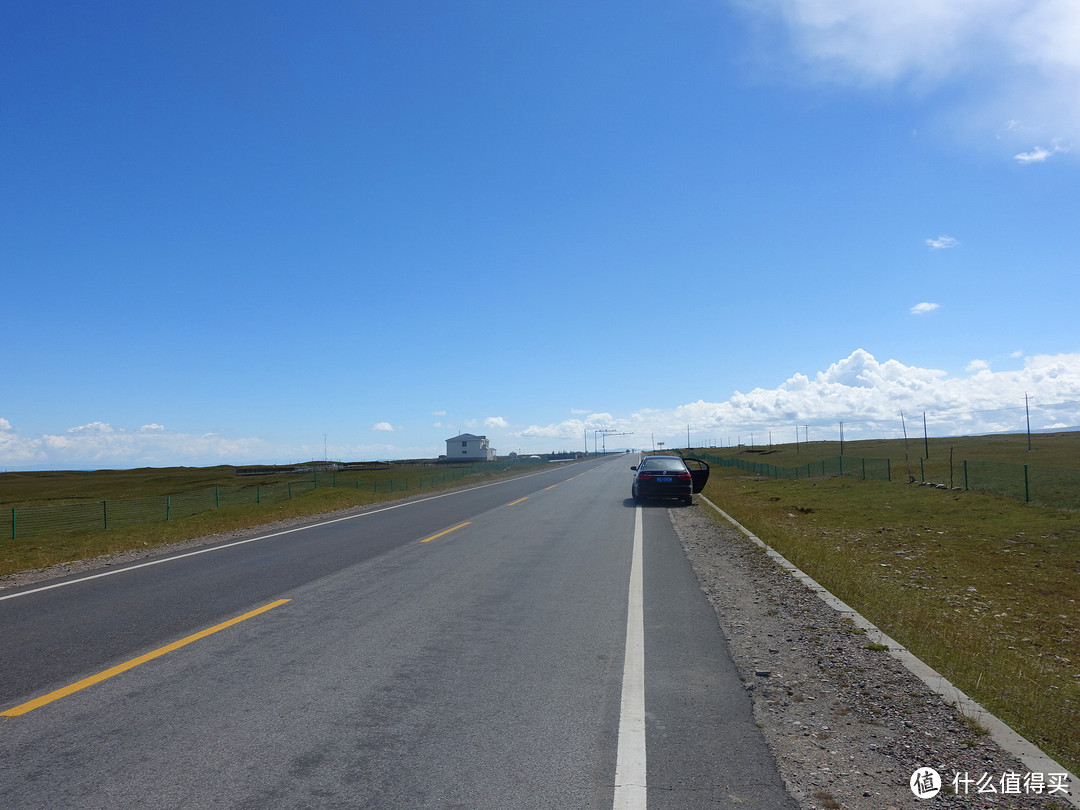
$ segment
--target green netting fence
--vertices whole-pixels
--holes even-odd
[[[278,503],[320,488],[345,488],[382,493],[394,493],[429,488],[485,471],[494,464],[481,462],[465,467],[446,468],[428,474],[358,478],[347,473],[325,472],[292,481],[231,487],[219,486],[163,496],[107,500],[75,504],[0,508],[0,539],[20,539],[64,532],[105,530],[140,524],[172,520],[220,508]]]
[[[999,462],[967,460],[960,463],[959,473],[963,478],[961,486],[965,489],[978,490],[1005,494],[1025,501],[1069,508],[1080,508],[1080,470],[1040,466],[1011,464]]]
[[[839,456],[815,461],[796,467],[786,467],[742,459],[723,458],[706,454],[695,454],[691,457],[702,459],[710,464],[726,467],[733,467],[759,475],[796,480],[805,480],[830,476],[847,475],[858,477],[867,480],[891,481],[891,463],[889,459],[879,459]]]
[[[1041,467],[992,461],[960,460],[950,467],[949,484],[957,488],[1002,494],[1025,501],[1066,508],[1080,508],[1080,470],[1054,467]],[[840,456],[814,461],[798,467],[785,467],[742,459],[725,458],[692,452],[687,454],[718,466],[733,467],[758,475],[795,480],[806,480],[828,476],[847,475],[869,480],[892,481],[891,460]],[[921,483],[928,483],[923,460],[920,460]]]

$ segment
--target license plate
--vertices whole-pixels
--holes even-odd
[[[674,479],[670,476],[659,476],[655,479],[659,482],[670,482]]]

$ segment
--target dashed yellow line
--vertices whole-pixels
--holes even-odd
[[[283,599],[274,602],[202,631],[146,654],[38,698],[15,707],[0,714],[4,717],[16,717],[93,685],[99,683],[173,651],[286,603],[291,600]]]
[[[510,503],[506,505],[508,506],[512,506],[520,503],[528,499],[528,496],[521,498]]]
[[[426,543],[469,525],[470,525],[471,521],[467,521],[435,534],[420,541],[422,543]]]
[[[550,486],[545,488],[544,491],[547,491],[556,487],[559,484],[554,484]]]

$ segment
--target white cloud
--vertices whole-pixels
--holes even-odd
[[[445,410],[436,410],[438,411],[433,411],[431,415],[436,416],[443,416],[447,415],[447,411]]]
[[[930,313],[940,308],[940,305],[936,303],[922,302],[911,307],[910,313],[914,315],[921,315]]]
[[[169,432],[160,425],[150,424],[133,431],[98,421],[70,428],[61,433],[29,437],[20,435],[6,419],[0,419],[0,467],[35,468],[67,468],[156,466],[238,464],[265,457],[269,448],[263,440],[256,438],[231,438],[212,433],[197,435]]]
[[[953,237],[945,235],[943,235],[933,239],[926,239],[924,243],[934,250],[948,249],[955,247],[960,244],[958,240]]]
[[[966,367],[966,371],[973,373],[989,369],[990,365],[987,361],[979,359],[971,360]]]
[[[653,441],[663,441],[669,446],[684,446],[688,424],[693,444],[749,442],[751,432],[757,444],[766,443],[771,430],[777,442],[792,442],[795,426],[811,425],[811,439],[837,438],[839,421],[844,421],[846,438],[896,438],[902,436],[901,411],[920,421],[925,411],[931,435],[966,435],[1024,429],[1024,394],[1031,395],[1033,429],[1080,425],[1080,354],[1028,357],[1022,370],[995,372],[987,367],[970,376],[954,378],[940,370],[908,366],[893,359],[881,362],[862,349],[814,374],[797,373],[774,388],[737,392],[724,402],[695,401],[670,409],[644,409],[624,417],[613,417],[608,426],[634,435],[618,438],[618,447],[651,447]],[[582,446],[583,421],[567,420],[553,425],[534,425],[514,435],[531,451]],[[617,445],[609,438],[608,449]]]
[[[1054,155],[1060,153],[1069,151],[1068,149],[1056,144],[1049,148],[1041,147],[1035,147],[1032,151],[1017,154],[1013,157],[1016,161],[1022,164],[1037,163],[1044,162]]]
[[[502,416],[496,416],[494,417],[487,417],[484,421],[484,426],[488,428],[505,428],[509,426],[509,424]]]
[[[749,15],[779,24],[788,35],[787,53],[767,52],[766,59],[784,55],[785,70],[831,82],[864,87],[900,85],[922,98],[939,88],[947,88],[955,122],[974,122],[981,140],[1008,121],[1007,136],[1010,141],[1033,137],[1072,140],[1080,136],[1080,4],[1070,0],[787,0],[731,0]]]
[[[388,432],[393,432],[395,429],[391,423],[384,421],[376,423],[371,429],[375,431]]]

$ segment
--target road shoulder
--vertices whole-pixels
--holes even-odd
[[[870,648],[866,636],[775,563],[733,527],[717,524],[698,507],[669,509],[670,517],[701,587],[712,605],[746,689],[751,695],[756,723],[761,727],[789,791],[804,808],[850,808],[854,810],[911,807],[919,804],[908,785],[912,774],[921,767],[935,767],[947,787],[932,801],[933,806],[988,808],[1006,803],[1011,808],[1056,808],[1068,805],[1045,795],[1000,794],[978,794],[973,784],[966,793],[951,793],[954,773],[977,780],[987,773],[996,782],[1009,773],[1026,774],[1025,766],[966,723],[959,713],[885,652]]]

